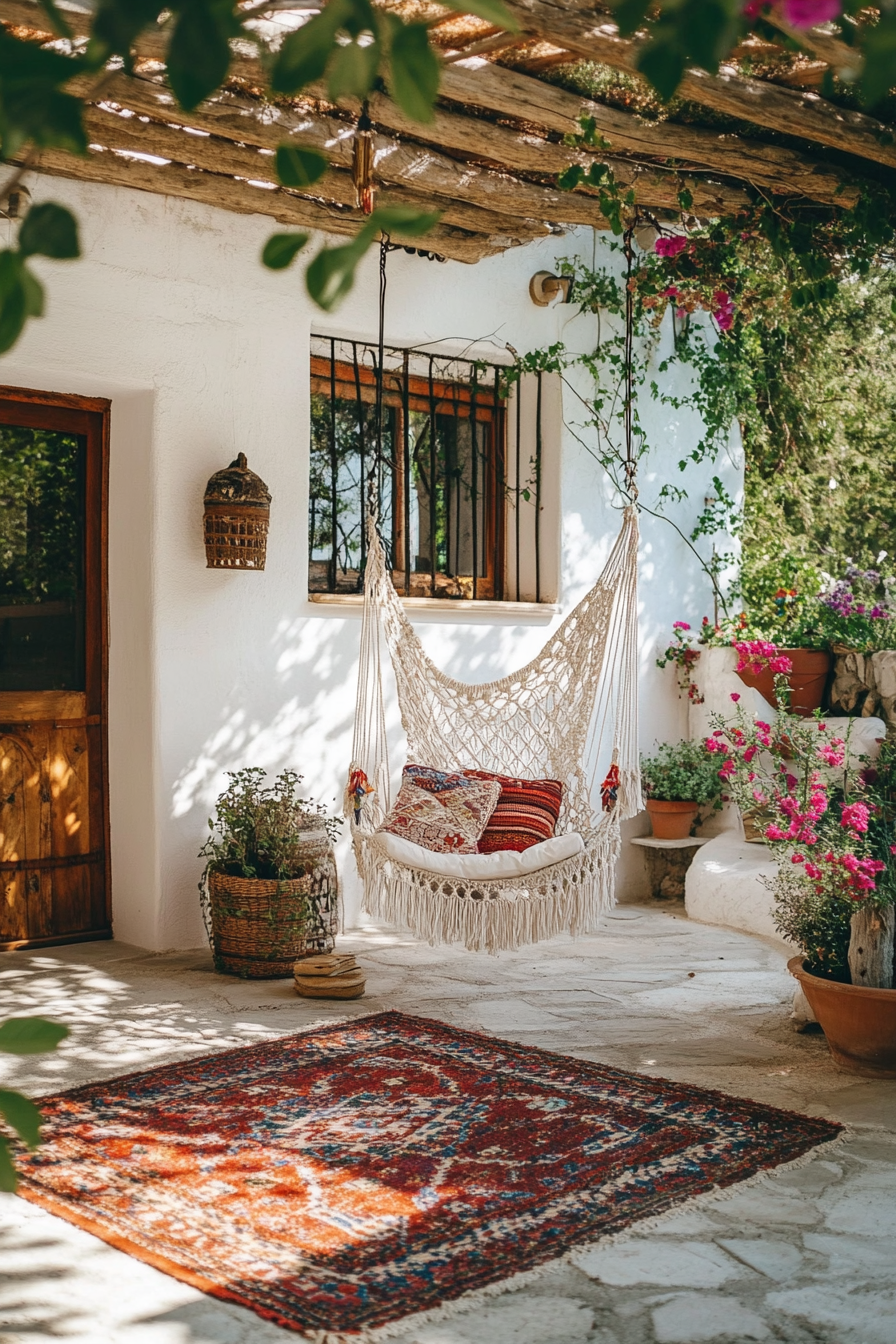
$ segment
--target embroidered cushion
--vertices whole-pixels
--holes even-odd
[[[478,842],[478,851],[484,854],[506,849],[522,852],[531,846],[553,837],[559,814],[563,792],[562,782],[553,779],[532,780],[513,778],[482,771],[464,771],[468,779],[498,781],[501,786],[500,798]]]
[[[392,809],[380,830],[397,835],[428,850],[443,853],[477,853],[477,843],[498,800],[501,791],[499,782],[467,780],[435,794],[405,778]]]
[[[438,794],[454,788],[467,786],[470,782],[462,772],[450,772],[429,767],[409,763],[404,767],[402,781],[411,783],[433,794]]]

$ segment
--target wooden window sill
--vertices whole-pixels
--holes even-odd
[[[519,622],[548,622],[561,611],[560,604],[511,601],[477,600],[447,598],[401,597],[401,601],[406,611],[430,614],[441,612],[452,615],[456,620],[459,615],[471,617],[513,617]],[[350,594],[308,593],[309,601],[316,604],[342,608],[360,612],[363,606],[363,595]]]

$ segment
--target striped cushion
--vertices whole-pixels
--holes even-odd
[[[501,850],[523,851],[554,836],[563,794],[563,786],[560,781],[548,779],[532,780],[513,778],[482,771],[467,770],[463,773],[470,779],[498,781],[501,785],[501,793],[497,804],[478,842],[478,853],[491,853]]]

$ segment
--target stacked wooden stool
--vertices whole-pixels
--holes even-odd
[[[365,990],[365,973],[357,964],[355,957],[351,954],[328,953],[310,956],[295,962],[294,968],[295,988],[298,996],[315,998],[352,999],[361,997]]]

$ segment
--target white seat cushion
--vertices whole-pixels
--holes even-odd
[[[585,849],[581,835],[574,833],[558,836],[532,846],[521,852],[506,850],[485,854],[463,854],[434,852],[390,832],[381,831],[376,834],[376,844],[387,857],[407,866],[447,877],[458,877],[477,880],[523,876],[573,857]]]

